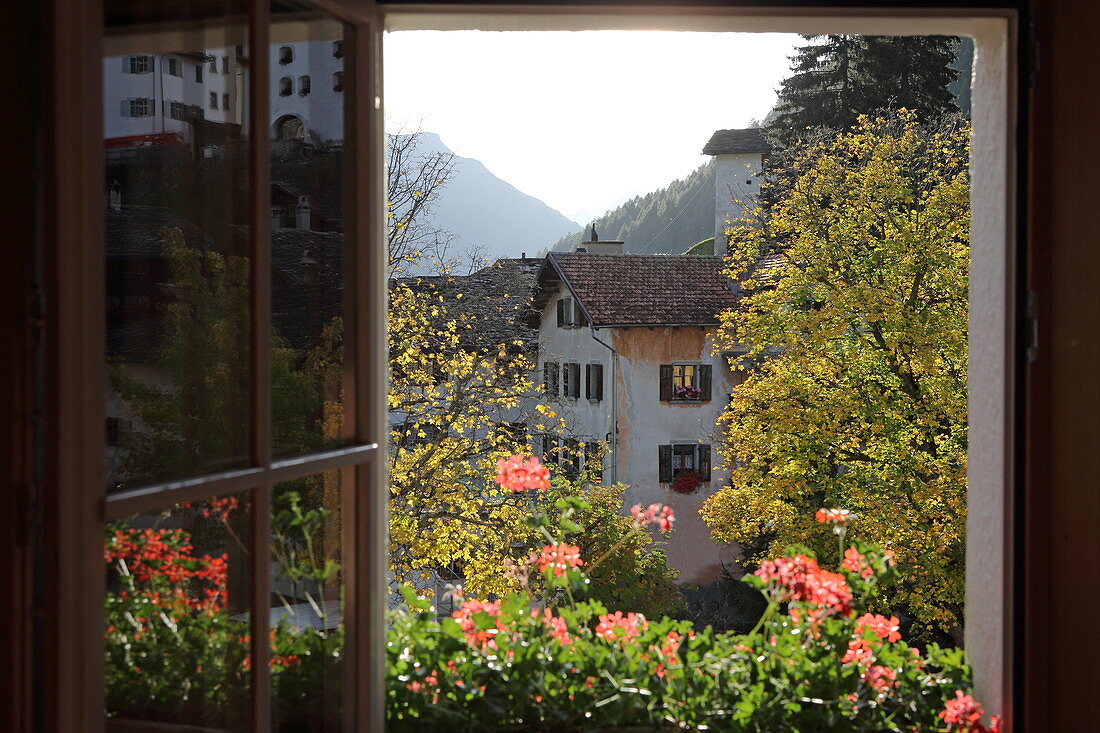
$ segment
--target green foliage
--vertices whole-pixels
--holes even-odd
[[[969,252],[968,128],[963,122],[926,127],[905,111],[890,118],[862,120],[852,133],[798,149],[792,168],[783,173],[793,183],[773,208],[730,230],[730,276],[741,281],[747,293],[737,310],[723,315],[718,348],[747,350],[741,369],[752,364],[721,420],[726,436],[720,452],[732,465],[731,485],[709,497],[702,511],[716,538],[759,548],[746,559],[757,560],[792,543],[805,543],[832,560],[835,549],[814,539],[810,517],[819,506],[849,506],[863,535],[894,551],[907,579],[884,602],[901,604],[927,627],[958,635],[962,621],[967,439],[967,307]],[[781,255],[780,266],[755,279],[745,274],[766,254]]]
[[[393,614],[387,649],[387,722],[390,730],[513,731],[528,730],[580,731],[612,728],[751,731],[821,731],[945,730],[940,713],[956,691],[969,689],[970,677],[961,652],[930,645],[924,654],[910,648],[895,632],[897,619],[863,616],[869,590],[892,579],[888,558],[880,549],[858,544],[868,571],[845,569],[841,575],[821,570],[803,555],[805,574],[785,579],[751,577],[752,584],[768,593],[769,607],[756,629],[747,634],[717,633],[710,628],[696,629],[688,622],[609,613],[601,602],[582,598],[590,586],[583,572],[572,570],[560,578],[546,577],[568,594],[569,601],[550,605],[524,594],[509,594],[498,603],[469,602],[450,617],[439,620],[429,602],[405,590],[406,607]],[[797,596],[793,590],[825,584],[846,595],[840,603],[826,595]],[[546,532],[552,544],[567,534],[559,528],[557,535]],[[533,520],[548,530],[554,522]]]
[[[778,99],[767,125],[768,134],[785,145],[806,136],[806,129],[825,127],[839,132],[849,129],[861,114],[871,114],[883,108],[903,108],[915,110],[923,120],[958,111],[949,88],[959,74],[951,65],[955,60],[958,39],[944,36],[904,36],[817,35],[804,37],[808,42],[799,48],[792,60],[792,74],[782,82]]]
[[[625,251],[642,254],[666,253],[681,254],[685,242],[696,242],[713,235],[715,210],[714,205],[715,167],[712,162],[700,167],[684,178],[672,182],[666,187],[642,196],[637,196],[594,220],[598,235],[603,240],[623,240]],[[587,230],[566,235],[550,248],[556,251],[572,251],[587,235]]]
[[[669,566],[663,549],[648,533],[638,532],[632,528],[632,518],[623,514],[623,496],[627,487],[622,484],[608,487],[596,486],[574,489],[588,506],[576,519],[580,529],[576,540],[583,556],[593,558],[607,557],[598,567],[590,572],[590,596],[608,607],[652,616],[673,615],[681,609],[683,601],[675,582],[679,573]]]

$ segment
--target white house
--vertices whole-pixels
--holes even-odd
[[[324,143],[342,142],[344,137],[343,118],[343,63],[344,49],[342,40],[289,41],[272,44],[270,64],[270,109],[273,139],[292,141],[312,139]]]
[[[569,437],[563,446],[552,436],[543,445],[544,460],[560,460],[572,469],[574,451],[591,460],[589,447],[604,441],[610,450],[603,463],[603,481],[627,483],[626,505],[660,502],[673,506],[678,520],[668,546],[669,563],[681,572],[680,582],[705,584],[717,578],[722,565],[735,561],[735,547],[714,543],[698,512],[701,503],[728,480],[728,473],[719,467],[713,446],[717,441],[716,421],[738,376],[730,371],[728,355],[713,353],[713,337],[719,313],[735,306],[736,297],[723,273],[720,257],[622,254],[622,243],[590,240],[573,252],[547,254],[538,276],[530,319],[539,329],[540,370],[547,395],[564,417]],[[673,492],[672,483],[689,471],[700,479],[690,493]]]
[[[239,75],[242,71],[235,45],[194,51],[105,57],[103,61],[104,85],[104,137],[109,140],[133,139],[134,145],[162,143],[175,135],[182,142],[191,142],[195,120],[238,125],[242,123],[241,85]]]
[[[765,161],[772,148],[757,128],[717,130],[703,148],[703,154],[714,156],[716,165],[715,204],[715,234],[714,255],[725,254],[726,238],[724,232],[728,222],[740,218],[746,210],[754,206],[760,189],[761,175]]]

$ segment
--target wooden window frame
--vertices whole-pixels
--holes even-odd
[[[249,466],[105,494],[106,347],[102,309],[88,305],[104,303],[105,262],[102,216],[102,73],[103,3],[96,0],[75,5],[52,0],[49,32],[57,62],[49,67],[46,125],[51,141],[45,168],[58,184],[47,190],[47,202],[56,214],[45,226],[45,297],[52,305],[45,319],[46,343],[47,358],[46,449],[44,562],[52,571],[44,589],[40,682],[41,728],[58,732],[104,729],[102,544],[106,522],[209,496],[246,491],[253,507],[250,566],[252,615],[251,731],[268,731],[271,720],[267,635],[271,530],[268,510],[275,483],[337,469],[344,474],[344,543],[345,631],[343,695],[344,727],[349,730],[381,730],[384,725],[384,642],[387,461],[376,459],[389,434],[386,418],[386,282],[384,136],[381,112],[381,22],[373,3],[309,2],[315,9],[346,24],[345,67],[353,81],[344,100],[347,185],[345,237],[345,444],[340,448],[276,459],[271,446],[271,304],[270,257],[269,0],[249,0],[247,33],[252,65],[248,99],[250,269],[251,453]]]
[[[256,442],[253,467],[216,476],[202,485],[184,481],[162,486],[159,498],[142,488],[103,498],[104,353],[102,313],[88,303],[103,303],[101,96],[103,5],[97,0],[77,4],[48,0],[48,47],[43,124],[47,141],[42,168],[50,182],[45,191],[43,232],[45,317],[45,446],[42,496],[44,564],[51,571],[44,581],[40,640],[42,728],[59,732],[102,729],[102,533],[104,521],[175,501],[248,488],[255,496],[269,496],[273,482],[341,466],[358,479],[348,529],[348,598],[357,599],[348,607],[347,688],[360,694],[346,699],[350,729],[381,730],[384,724],[381,638],[384,585],[385,461],[369,460],[385,434],[385,246],[366,250],[348,275],[365,288],[351,327],[351,349],[365,349],[375,361],[357,359],[348,425],[353,425],[357,446],[278,462]],[[349,167],[367,171],[374,188],[357,187],[348,236],[384,244],[381,100],[381,29],[573,29],[763,30],[800,32],[939,33],[975,35],[980,49],[975,69],[975,156],[984,162],[974,179],[974,200],[990,207],[974,220],[973,268],[982,280],[971,294],[972,355],[971,424],[975,426],[970,500],[967,593],[984,614],[967,627],[967,643],[982,700],[1012,720],[1013,647],[1022,619],[1014,602],[1012,560],[1021,558],[1013,536],[1021,519],[1014,479],[1020,472],[1017,426],[1021,396],[1022,248],[1016,246],[1020,218],[1013,203],[1022,168],[1015,144],[1023,86],[1017,75],[1020,2],[951,10],[915,3],[884,9],[856,3],[846,7],[809,1],[746,7],[699,2],[674,6],[407,4],[346,0],[315,0],[314,4],[356,25],[346,68],[354,73],[345,110],[359,120],[363,139],[348,149]],[[256,53],[249,133],[257,152],[252,162],[254,243],[265,241],[270,208],[263,184],[267,179],[267,75],[271,55]],[[252,289],[255,341],[266,335],[270,292],[262,286]],[[266,3],[252,0],[250,47],[266,49]],[[253,389],[266,394],[270,377],[258,369]],[[253,717],[253,730],[262,730],[268,712],[260,708]],[[260,281],[267,253],[261,252],[252,269]],[[270,530],[255,522],[255,537]],[[253,353],[257,365],[267,357]]]

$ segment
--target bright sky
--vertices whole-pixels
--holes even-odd
[[[789,60],[799,36],[786,34],[692,33],[633,31],[542,32],[415,31],[387,34],[385,45],[385,103],[389,131],[420,129],[437,133],[457,155],[481,160],[494,174],[582,224],[635,195],[661,188],[707,161],[700,151],[715,129],[746,127],[752,119],[763,120],[775,100],[775,90],[788,72]]]

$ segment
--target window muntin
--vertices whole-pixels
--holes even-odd
[[[153,57],[148,55],[139,55],[137,56],[129,56],[124,59],[124,72],[134,74],[140,74],[152,72],[153,61]]]
[[[230,110],[230,97],[228,93],[222,93],[222,109],[227,111]]]
[[[555,397],[559,395],[559,376],[560,366],[558,362],[554,361],[545,361],[543,368],[543,388],[544,394]]]
[[[181,102],[173,100],[169,102],[169,118],[177,120],[182,120],[186,119],[187,113],[187,106]]]
[[[699,394],[698,375],[698,364],[674,364],[672,369],[673,387],[673,395],[675,399],[698,399]]]
[[[169,57],[167,60],[167,69],[170,76],[183,77],[182,64],[181,60],[175,57]]]
[[[132,117],[141,117],[152,116],[154,112],[154,107],[153,100],[148,98],[131,98],[133,99],[124,100],[122,110],[123,116]]]
[[[209,92],[209,105],[210,109],[218,110],[218,92]]]

